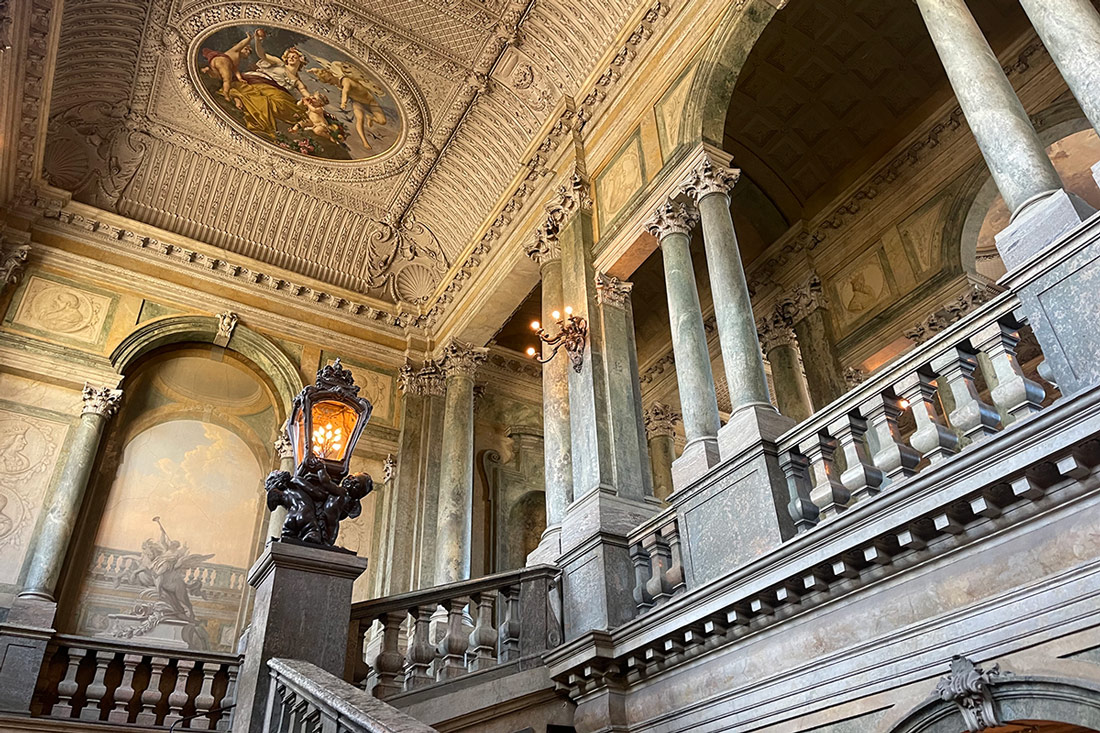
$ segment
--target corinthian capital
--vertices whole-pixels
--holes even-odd
[[[689,209],[681,203],[667,202],[657,208],[653,216],[645,225],[646,229],[657,238],[659,242],[672,234],[690,234],[698,220],[698,214],[693,209]]]
[[[560,259],[561,255],[561,250],[556,226],[549,218],[536,228],[532,241],[527,245],[525,253],[541,267],[545,264]]]
[[[801,286],[797,288],[781,301],[778,307],[784,318],[792,328],[813,312],[827,306],[821,280],[816,274],[812,274],[810,278]]]
[[[590,210],[592,206],[592,200],[589,193],[587,184],[582,176],[578,172],[574,172],[566,182],[556,188],[555,192],[545,206],[550,221],[558,228],[575,212],[581,210]]]
[[[108,387],[93,387],[85,383],[82,392],[83,405],[82,414],[96,414],[106,418],[112,417],[118,410],[122,396],[122,390]]]
[[[649,439],[660,436],[666,436],[671,437],[675,435],[675,425],[682,420],[681,414],[675,411],[669,406],[663,403],[656,402],[644,411],[644,425]]]
[[[486,361],[488,350],[483,347],[476,347],[456,339],[453,339],[443,347],[438,363],[440,369],[448,377],[455,375],[473,376],[477,369]]]
[[[773,349],[783,346],[793,346],[797,343],[795,333],[777,306],[767,317],[757,321],[757,328],[762,350],[766,358]]]
[[[29,243],[0,250],[0,289],[6,284],[15,286],[19,281],[29,259],[30,249]]]
[[[681,189],[693,198],[697,203],[707,195],[718,193],[728,196],[730,192],[739,180],[741,173],[740,169],[726,167],[714,164],[708,157],[694,170],[691,176]]]
[[[597,300],[601,304],[613,306],[619,308],[626,308],[633,284],[603,273],[596,273],[595,280]]]
[[[436,361],[428,359],[421,368],[415,369],[408,360],[401,368],[398,379],[398,387],[402,393],[418,396],[443,396],[445,392],[445,375]]]

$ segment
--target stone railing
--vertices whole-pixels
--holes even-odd
[[[271,681],[264,731],[292,731],[296,733],[430,733],[435,730],[332,675],[309,663],[295,660],[271,659],[268,663]]]
[[[139,725],[214,730],[229,730],[232,711],[224,709],[233,703],[239,658],[235,655],[158,648],[111,640],[58,635],[51,641],[39,680],[35,712],[40,717]]]
[[[633,595],[639,611],[643,613],[686,591],[686,585],[680,545],[680,535],[678,517],[672,509],[667,509],[634,530],[629,534],[630,555],[635,574]]]
[[[1014,314],[1020,303],[1013,293],[1005,292],[866,380],[855,389],[781,436],[777,446],[790,494],[789,509],[797,531],[803,532],[955,455],[973,449],[1014,422],[1041,410],[1049,398],[1044,387],[1024,375],[1017,354],[1022,324]],[[954,523],[947,516],[935,518],[935,526],[951,527]]]
[[[352,605],[349,635],[350,658],[346,677],[355,684],[369,687],[376,697],[385,698],[540,653],[561,643],[561,602],[558,568],[542,565]],[[365,652],[369,634],[375,624],[380,647],[372,666],[367,664]]]

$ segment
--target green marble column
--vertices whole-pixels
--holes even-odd
[[[673,472],[677,489],[704,474],[719,461],[717,437],[720,424],[715,387],[701,308],[690,253],[690,233],[697,219],[695,213],[678,204],[667,203],[659,207],[646,227],[658,240],[663,260],[678,388],[687,444],[682,454],[675,462]]]
[[[121,390],[104,387],[96,389],[86,384],[83,391],[83,407],[80,419],[70,443],[70,450],[56,488],[51,505],[37,533],[26,578],[19,597],[53,601],[57,582],[69,545],[76,518],[82,503],[106,423],[117,411],[122,395]]]
[[[573,500],[573,483],[568,381],[569,362],[563,355],[544,364],[542,370],[544,463],[544,484],[547,524],[538,547],[528,558],[528,564],[556,561],[561,551],[561,524],[566,508]],[[526,253],[539,265],[542,285],[542,322],[545,328],[553,329],[556,320],[552,314],[563,312],[565,305],[562,287],[562,265],[560,244],[556,237],[540,229]],[[544,345],[541,357],[546,358],[551,352],[549,347]]]
[[[682,416],[663,403],[656,402],[644,411],[644,419],[647,436],[654,492],[654,496],[664,502],[673,491],[672,465],[675,458],[675,425],[682,420]]]
[[[823,407],[848,392],[840,361],[836,351],[832,327],[826,316],[826,302],[821,281],[815,273],[779,303],[779,310],[787,324],[793,328],[800,351],[810,398],[813,405]]]
[[[773,311],[768,317],[757,322],[763,352],[771,366],[774,390],[780,414],[799,422],[809,417],[813,412],[808,386],[799,357],[797,339],[793,330],[782,317],[780,313]]]
[[[442,437],[440,479],[436,531],[436,556],[434,584],[441,585],[470,578],[474,455],[473,413],[474,372],[486,359],[486,350],[453,340],[443,348],[439,363],[446,380],[445,412]]]

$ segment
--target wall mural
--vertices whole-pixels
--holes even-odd
[[[209,103],[231,119],[239,127],[263,141],[296,154],[333,160],[361,161],[377,157],[393,149],[403,134],[403,121],[393,94],[368,66],[318,39],[285,29],[240,24],[221,28],[202,39],[192,59]]]

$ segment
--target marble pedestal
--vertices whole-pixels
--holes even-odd
[[[31,703],[49,640],[55,632],[53,625],[56,613],[56,605],[54,601],[25,596],[16,598],[4,623],[0,625],[0,713],[30,715]]]
[[[236,713],[233,725],[233,733],[263,733],[270,678],[267,663],[270,658],[289,658],[309,662],[337,676],[344,675],[353,581],[366,570],[367,560],[345,552],[277,540],[269,543],[250,571],[247,580],[255,590],[254,610],[244,659],[239,676]]]
[[[718,439],[723,459],[722,464],[701,480],[674,492],[668,499],[678,515],[685,572],[689,587],[697,587],[718,577],[765,552],[773,549],[796,532],[787,510],[788,494],[784,476],[778,462],[776,439],[795,423],[768,406],[752,405],[736,412],[719,432]]]
[[[1096,212],[1085,202],[1076,195],[1061,189],[1025,205],[1015,216],[1011,224],[995,236],[996,246],[1007,269],[1011,270],[1022,265],[1033,258],[1052,242],[1081,224]]]
[[[554,564],[561,553],[561,525],[548,527],[543,533],[538,546],[527,556],[525,565],[530,566],[542,564]]]

